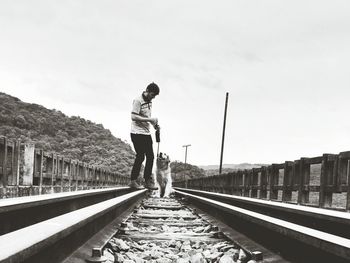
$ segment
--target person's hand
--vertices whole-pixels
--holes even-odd
[[[150,118],[150,123],[155,127],[157,124],[158,126],[158,119],[156,118]]]

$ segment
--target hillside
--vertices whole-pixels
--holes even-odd
[[[200,177],[205,176],[205,171],[197,166],[180,162],[179,162],[176,161],[171,163],[171,167],[172,175],[173,180],[180,180],[187,179],[196,178]]]
[[[94,165],[103,166],[114,172],[125,174],[129,174],[134,158],[134,153],[130,145],[113,136],[109,130],[104,128],[101,124],[96,124],[90,121],[76,116],[70,117],[55,109],[50,110],[40,105],[23,102],[17,98],[0,92],[0,134],[14,140],[19,139],[24,142],[33,142],[37,147],[49,152],[55,152],[67,158],[78,160]]]

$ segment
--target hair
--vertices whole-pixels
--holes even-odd
[[[155,95],[158,95],[160,93],[160,89],[159,89],[158,85],[153,82],[147,86],[146,91],[155,93]]]

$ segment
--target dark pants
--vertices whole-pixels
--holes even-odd
[[[146,156],[146,162],[144,172],[144,178],[146,181],[150,179],[151,179],[152,170],[153,166],[154,158],[153,147],[153,143],[151,135],[133,134],[131,132],[131,139],[133,143],[136,153],[136,157],[131,173],[131,180],[136,180],[138,177],[140,172],[141,166]]]

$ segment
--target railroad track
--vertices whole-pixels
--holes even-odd
[[[204,192],[192,191],[185,192],[181,189],[177,189],[175,198],[157,198],[149,197],[146,190],[124,193],[118,196],[68,212],[5,234],[0,237],[0,262],[58,262],[71,263],[94,262],[155,262],[159,263],[176,262],[180,263],[189,262],[267,262],[347,262],[350,258],[350,244],[347,238],[323,232],[298,224],[264,214],[252,211],[229,204],[228,197],[216,197],[210,192],[206,198]],[[346,224],[346,217],[342,222]]]
[[[219,232],[217,227],[211,224],[194,211],[177,200],[173,199],[147,198],[138,209],[136,209],[126,221],[121,224],[121,227],[115,236],[105,246],[104,255],[107,262],[140,262],[144,261],[149,262],[160,262],[164,263],[179,262],[214,262],[220,259],[223,260],[235,259],[244,262],[248,262],[248,256],[245,251]]]

